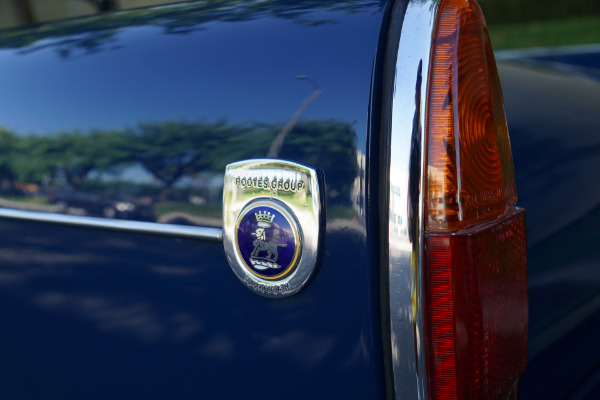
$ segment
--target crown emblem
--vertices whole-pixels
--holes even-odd
[[[270,213],[271,212],[263,212],[259,211],[258,213],[254,213],[257,221],[258,226],[262,228],[270,228],[272,222],[275,217],[275,215]]]

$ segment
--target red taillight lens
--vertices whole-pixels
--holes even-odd
[[[527,310],[527,261],[525,219],[525,211],[516,209],[492,223],[455,233],[426,233],[424,257],[425,271],[424,279],[429,381],[430,397],[434,399],[506,399],[526,366],[526,354],[528,319]]]
[[[424,236],[423,273],[426,350],[430,399],[509,399],[514,395],[517,382],[526,365],[527,327],[527,255],[524,211],[514,208],[517,199],[512,158],[498,75],[484,20],[478,5],[473,0],[442,0],[437,18],[429,77],[426,147],[425,232]]]

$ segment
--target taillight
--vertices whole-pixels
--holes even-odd
[[[526,365],[527,337],[527,287],[525,217],[523,210],[513,210],[503,217],[456,233],[426,232],[425,237],[424,266],[426,354],[427,352],[429,392],[431,399],[508,399],[512,396],[519,377]]]
[[[501,215],[516,203],[517,196],[515,187],[513,164],[498,75],[483,16],[477,3],[467,0],[444,0],[439,11],[435,33],[430,71],[430,85],[427,121],[427,173],[426,230],[455,230]]]
[[[508,399],[516,393],[515,387],[526,363],[527,329],[527,255],[524,211],[514,207],[517,198],[511,152],[498,75],[483,16],[478,5],[472,0],[442,0],[437,16],[429,75],[428,109],[426,129],[423,264],[424,307],[428,388],[431,399]]]

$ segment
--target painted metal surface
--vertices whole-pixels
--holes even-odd
[[[378,187],[367,188],[367,178],[377,173],[369,168],[369,139],[378,124],[370,116],[379,114],[378,85],[373,84],[381,65],[380,37],[386,35],[387,2],[277,2],[246,5],[235,2],[200,2],[150,10],[139,10],[3,33],[0,39],[0,117],[4,138],[29,151],[30,171],[18,163],[11,166],[16,178],[5,182],[4,202],[29,202],[33,211],[55,206],[74,214],[115,218],[118,202],[123,210],[150,207],[154,220],[183,225],[220,225],[220,186],[225,165],[237,160],[270,156],[319,167],[325,172],[327,213],[322,261],[314,281],[295,296],[277,300],[260,297],[241,286],[227,264],[222,244],[209,241],[1,219],[0,274],[2,372],[1,398],[233,398],[274,396],[288,398],[379,398],[384,396],[377,242],[371,243],[377,212],[366,208],[367,200]],[[54,200],[45,186],[60,180],[66,190],[56,187]],[[284,142],[273,146],[274,138],[286,128]],[[88,156],[105,164],[85,165]]]
[[[265,2],[251,7],[232,1],[187,4],[57,23],[26,30],[0,32],[0,158],[2,218],[0,222],[0,349],[3,398],[190,398],[205,397],[378,398],[385,396],[384,361],[388,342],[382,343],[380,288],[378,226],[380,215],[379,157],[388,143],[380,143],[381,85],[389,9],[387,2]],[[580,171],[598,171],[597,136],[590,134],[598,125],[597,81],[579,80],[560,74],[506,64],[500,67],[521,205],[528,209],[531,325],[530,361],[521,383],[521,398],[589,396],[598,378],[598,250],[591,238],[598,236],[598,186]],[[315,280],[296,296],[279,300],[258,297],[244,288],[230,271],[219,238],[222,171],[228,162],[270,156],[321,167],[328,183],[325,196],[327,207],[323,258]],[[66,225],[93,216],[179,225],[213,226],[212,241],[168,237],[159,232],[144,234]],[[14,220],[14,210],[72,214],[59,224]],[[408,347],[393,352],[407,371],[416,371]],[[410,308],[401,301],[397,321],[411,326]],[[395,393],[418,390],[418,381],[398,384]],[[415,68],[406,89],[416,95]],[[406,299],[410,280],[396,294]],[[273,140],[287,131],[283,144]],[[90,167],[84,159],[102,159]],[[406,104],[413,110],[420,99]]]
[[[499,62],[499,72],[502,84],[515,166],[515,174],[519,195],[519,204],[527,209],[529,282],[529,323],[528,365],[521,379],[520,399],[557,398],[597,398],[600,393],[600,345],[597,339],[600,334],[600,252],[594,238],[600,236],[600,189],[595,178],[600,168],[599,137],[596,133],[600,120],[600,84],[598,80],[558,72],[551,66],[547,69],[518,62]]]
[[[335,52],[325,52],[322,44],[313,44],[322,36],[333,36],[341,17],[360,29],[365,22],[359,21],[367,9],[382,10],[386,2],[341,3],[333,2],[288,4],[282,1],[254,7],[236,2],[222,2],[210,5],[199,3],[118,13],[21,30],[6,31],[0,40],[0,59],[4,68],[0,78],[4,148],[4,155],[11,160],[0,188],[2,207],[34,211],[175,224],[220,227],[220,199],[224,166],[230,161],[288,154],[290,147],[305,147],[298,133],[301,127],[309,131],[330,130],[329,140],[352,142],[353,127],[367,125],[368,109],[351,100],[350,86],[342,84],[353,77],[353,56],[363,53],[367,37],[351,44],[343,40]],[[273,142],[276,135],[295,129],[295,134],[286,137],[286,144]],[[278,41],[270,46],[272,32],[282,32]],[[346,138],[335,138],[335,130],[346,130]],[[287,25],[296,28],[295,33],[285,35]],[[350,177],[339,180],[348,189]],[[369,81],[360,89],[369,94]],[[230,137],[246,137],[246,140],[226,140]],[[314,123],[331,123],[326,127],[318,127]],[[271,50],[276,45],[290,50]],[[341,64],[337,77],[332,71]],[[244,94],[252,92],[252,102]],[[356,164],[356,157],[345,164]],[[352,167],[341,173],[352,174]],[[43,64],[43,74],[36,73]]]

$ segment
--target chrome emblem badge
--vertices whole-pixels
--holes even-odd
[[[223,238],[226,255],[233,270],[237,276],[248,288],[261,295],[268,297],[285,297],[298,292],[309,282],[316,269],[322,233],[322,196],[319,182],[321,178],[316,170],[300,164],[279,160],[266,159],[242,161],[227,166],[225,175],[223,221]]]

